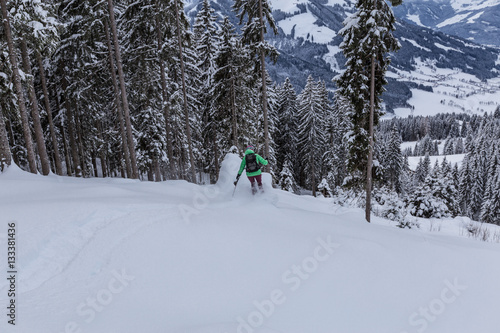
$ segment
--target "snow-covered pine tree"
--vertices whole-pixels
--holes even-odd
[[[336,81],[339,88],[339,93],[349,98],[354,108],[351,118],[353,125],[350,143],[349,169],[359,174],[354,177],[358,184],[364,183],[366,188],[366,220],[370,222],[370,210],[372,179],[373,138],[374,128],[378,123],[381,113],[380,108],[381,102],[380,97],[384,90],[383,86],[387,83],[385,76],[390,60],[386,54],[397,50],[400,46],[392,34],[395,28],[395,19],[392,10],[384,0],[358,0],[356,5],[357,11],[345,20],[344,27],[339,32],[344,38],[340,46],[346,58],[346,70]],[[394,0],[392,5],[399,4],[400,0]]]
[[[498,105],[493,113],[493,118],[500,119],[500,105],[499,107]]]
[[[252,68],[250,54],[248,48],[243,45],[228,17],[224,17],[220,33],[220,46],[215,59],[216,69],[214,76],[214,83],[211,92],[213,99],[211,118],[217,131],[217,145],[221,151],[228,151],[231,146],[241,147],[250,143],[255,144],[257,126],[255,92],[252,88]]]
[[[425,180],[422,186],[417,187],[415,192],[411,195],[409,208],[412,215],[419,217],[432,218],[455,217],[458,213],[458,205],[456,200],[457,196],[457,191],[454,185],[451,175],[443,175],[440,170],[438,164]]]
[[[317,91],[318,97],[320,101],[321,113],[322,113],[321,117],[324,122],[323,128],[326,133],[324,134],[325,146],[323,150],[324,155],[323,158],[323,162],[320,167],[320,171],[321,177],[325,178],[331,168],[325,163],[328,150],[328,142],[329,136],[327,132],[328,130],[329,121],[333,114],[333,107],[330,102],[328,90],[327,90],[325,81],[321,80],[317,84]]]
[[[0,106],[0,172],[3,172],[5,168],[11,165],[12,159],[8,140],[7,135],[7,130],[6,130],[4,117],[2,113],[2,109]]]
[[[297,122],[295,117],[297,110],[297,97],[293,86],[287,77],[278,91],[277,112],[278,116],[276,142],[276,151],[277,169],[280,173],[286,163],[288,162],[292,173],[296,175],[295,170],[297,170]]]
[[[459,189],[458,198],[461,214],[465,216],[469,216],[469,204],[471,195],[469,186],[470,186],[472,179],[472,169],[471,156],[468,152],[464,158],[459,172]]]
[[[175,18],[174,23],[175,30],[174,37],[178,47],[178,52],[177,56],[178,62],[178,81],[182,96],[182,103],[180,106],[183,111],[187,144],[181,150],[185,150],[187,155],[185,161],[187,170],[190,170],[190,176],[184,175],[188,180],[190,178],[192,182],[196,182],[196,176],[195,143],[193,143],[193,138],[196,134],[192,129],[191,118],[197,120],[198,116],[197,112],[198,104],[197,98],[194,89],[196,89],[193,81],[197,80],[199,76],[198,69],[196,66],[196,55],[192,48],[191,33],[189,29],[189,23],[184,10],[184,2],[177,0],[173,0],[171,10],[171,12]],[[198,126],[199,121],[195,122]],[[189,89],[190,86],[193,90]]]
[[[164,119],[163,115],[156,107],[152,107],[146,103],[145,105],[140,105],[136,111],[137,116],[136,117],[141,120],[136,127],[138,132],[137,139],[137,150],[139,171],[146,173],[149,181],[161,181],[162,179],[160,168],[160,163],[166,160],[166,133]]]
[[[500,224],[500,209],[499,211],[500,193],[497,189],[497,187],[500,182],[500,147],[496,144],[491,147],[489,154],[489,162],[487,168],[486,186],[480,214],[480,220],[487,223]]]
[[[30,128],[29,120],[24,97],[24,90],[21,83],[21,78],[18,65],[17,50],[14,46],[14,38],[9,17],[7,3],[5,0],[1,0],[0,2],[4,32],[7,43],[10,64],[11,64],[13,80],[17,98],[18,108],[21,120],[22,128],[24,136],[26,149],[30,172],[35,174],[38,172],[36,167],[35,154]]]
[[[162,96],[162,104],[167,134],[167,153],[169,162],[168,171],[170,177],[188,179],[196,183],[196,174],[197,162],[200,158],[201,134],[201,129],[198,94],[200,73],[197,67],[197,57],[192,40],[192,34],[187,17],[184,11],[184,3],[180,1],[164,1],[156,0],[153,7],[158,8],[156,18],[155,29],[160,61],[159,60]]]
[[[418,146],[416,146],[414,153],[415,156],[425,156],[423,155],[428,154],[431,156],[435,156],[439,155],[436,144],[435,143],[432,139],[430,135],[431,134],[427,134],[418,142]]]
[[[321,182],[318,185],[318,190],[324,198],[329,198],[333,196],[333,191],[332,191],[326,178],[322,178]]]
[[[469,213],[469,217],[477,221],[480,219],[480,214],[486,188],[487,164],[487,158],[486,154],[487,148],[485,138],[481,132],[479,138],[475,140],[475,146],[472,151],[471,162],[471,183],[467,184],[470,195],[470,199],[468,203]]]
[[[454,142],[455,140],[451,137],[449,135],[445,141],[445,143],[443,149],[443,155],[450,155],[454,154],[455,149],[454,148]]]
[[[325,133],[324,105],[321,105],[324,101],[318,89],[318,85],[310,75],[303,90],[298,97],[297,115],[298,125],[298,151],[303,162],[303,169],[302,171],[305,175],[306,185],[311,189],[314,197],[316,194],[317,183],[321,176],[321,170],[322,160],[325,149],[325,144],[327,140]]]
[[[119,22],[119,28],[128,37],[122,41],[124,49],[123,56],[130,89],[130,101],[135,127],[137,131],[137,143],[138,165],[140,171],[148,173],[148,179],[161,180],[161,170],[167,170],[168,157],[167,137],[163,101],[162,70],[160,65],[163,61],[158,46],[158,33],[163,36],[165,31],[158,31],[157,23],[168,20],[166,14],[168,9],[163,2],[152,0],[140,2],[132,2],[126,6]]]
[[[286,160],[279,175],[278,186],[281,189],[292,193],[296,193],[298,192],[298,188],[291,168],[291,164],[292,163],[287,160]]]
[[[348,174],[346,163],[348,156],[348,152],[349,146],[347,140],[348,138],[347,133],[351,130],[352,126],[348,115],[351,111],[352,106],[346,97],[336,93],[335,96],[332,111],[327,119],[327,123],[326,130],[328,134],[328,142],[325,160],[328,166],[328,174],[327,179],[332,187],[342,186]]]
[[[401,137],[398,130],[395,125],[394,125],[389,137],[387,141],[387,145],[385,151],[384,160],[380,162],[384,165],[386,185],[390,188],[394,190],[398,193],[402,193],[401,177],[403,170],[403,156],[401,150],[401,146],[402,142]]]
[[[117,75],[119,82],[120,90],[120,94],[122,101],[124,122],[127,135],[127,140],[129,152],[131,171],[131,178],[136,179],[139,177],[137,163],[134,138],[133,134],[132,121],[130,111],[127,91],[126,86],[121,53],[122,53],[119,38],[117,25],[115,17],[115,7],[112,0],[108,0],[108,12],[111,31],[111,36],[113,43],[116,59]]]
[[[219,44],[217,29],[217,18],[214,14],[215,10],[210,5],[209,0],[204,0],[196,16],[193,27],[193,41],[194,47],[198,56],[198,66],[200,70],[200,80],[199,95],[201,123],[201,138],[202,142],[201,151],[203,168],[204,172],[210,174],[211,182],[215,182],[217,176],[219,172],[219,160],[222,152],[217,142],[217,132],[216,125],[212,116],[212,107],[213,99],[212,95],[213,79],[216,68],[215,59]]]
[[[22,58],[22,66],[26,81],[27,95],[30,102],[32,124],[42,171],[42,174],[47,175],[51,170],[42,124],[42,118],[36,94],[35,81],[32,62],[35,54],[39,54],[41,49],[53,50],[58,39],[57,32],[57,22],[54,16],[54,4],[38,0],[17,0],[9,2],[18,9],[11,13],[15,13],[12,18],[11,24],[19,42]]]
[[[267,90],[266,94],[267,106],[267,123],[268,132],[267,141],[269,145],[269,155],[263,155],[270,161],[267,167],[266,167],[273,177],[274,180],[278,176],[272,168],[268,167],[271,165],[276,165],[276,149],[275,136],[277,132],[277,128],[276,124],[278,120],[277,107],[277,101],[276,84],[275,86],[266,70],[266,84]],[[263,111],[258,111],[257,116],[256,139],[251,141],[256,143],[257,147],[262,147],[260,151],[261,154],[265,154],[266,135],[264,113]],[[260,82],[260,78],[255,82],[254,89],[256,96],[256,101],[263,100],[262,91],[263,86]],[[257,104],[258,109],[262,108]]]
[[[406,197],[411,193],[413,192],[414,184],[412,180],[412,175],[413,171],[411,170],[410,169],[409,165],[408,156],[404,154],[403,159],[403,166],[401,171],[400,180],[402,196]]]
[[[421,158],[417,165],[415,175],[415,183],[418,184],[422,184],[430,173],[431,169],[431,164],[429,154],[426,154],[423,160]]]
[[[62,159],[60,151],[60,144],[57,137],[59,133],[55,126],[53,117],[49,91],[45,67],[50,65],[50,61],[45,61],[42,59],[50,59],[56,48],[59,40],[59,35],[55,29],[53,29],[51,34],[46,37],[42,46],[37,47],[34,52],[36,57],[40,79],[41,91],[43,94],[43,98],[50,134],[50,142],[52,145],[50,153],[52,154],[53,158],[55,171],[57,175],[62,175],[63,173]],[[58,22],[55,18],[52,22]],[[49,150],[50,146],[48,146]]]
[[[235,0],[233,7],[240,20],[241,25],[246,18],[246,21],[242,28],[242,40],[244,44],[248,45],[253,59],[255,60],[255,73],[260,75],[260,81],[262,85],[261,94],[262,97],[261,104],[263,112],[263,122],[265,143],[264,152],[265,156],[270,156],[269,128],[268,119],[267,83],[265,63],[266,56],[270,57],[274,62],[277,59],[278,53],[275,47],[268,43],[265,39],[265,35],[267,31],[267,27],[271,28],[275,35],[279,32],[274,20],[272,13],[272,9],[269,0]]]
[[[461,137],[457,137],[459,138],[456,138],[454,146],[454,154],[463,154],[465,150],[463,142],[463,139]]]
[[[109,135],[106,143],[109,147],[110,153],[108,158],[110,166],[110,173],[114,173],[119,172],[123,178],[132,176],[130,155],[126,128],[123,111],[122,103],[116,70],[114,52],[112,44],[110,30],[108,20],[104,19],[104,32],[106,44],[109,67],[108,70],[110,75],[114,98],[110,98],[113,104],[111,107],[112,112],[110,113],[109,122],[107,128],[110,133],[116,133],[119,135]]]
[[[8,54],[5,50],[3,41],[0,41],[0,173],[7,167],[11,165],[13,158],[16,163],[16,156],[12,154],[7,133],[7,121],[10,117],[9,115],[14,114],[16,110],[14,97],[15,95],[12,90],[9,80],[11,71],[8,60]],[[1,26],[0,29],[4,29]]]

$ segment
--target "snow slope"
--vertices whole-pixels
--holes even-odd
[[[460,113],[477,114],[492,113],[499,105],[498,101],[500,94],[500,78],[494,78],[483,82],[469,74],[464,73],[458,69],[453,70],[449,69],[437,68],[431,63],[425,63],[417,59],[416,64],[417,70],[413,72],[398,71],[397,73],[392,72],[388,72],[387,76],[403,81],[408,81],[428,87],[432,87],[433,92],[426,91],[418,89],[411,89],[412,97],[407,101],[414,108],[395,108],[395,115],[401,117],[406,117],[410,115],[417,116],[427,116],[435,115],[439,113]]]
[[[374,224],[364,223],[363,212],[334,205],[327,199],[298,196],[272,189],[267,174],[265,193],[252,197],[248,181],[243,176],[232,199],[233,181],[240,159],[230,154],[224,162],[219,184],[201,187],[180,180],[154,183],[117,179],[80,179],[52,176],[45,177],[28,174],[13,167],[0,176],[0,265],[5,277],[7,222],[16,222],[18,276],[16,302],[17,317],[15,326],[7,324],[7,279],[0,279],[1,332],[46,333],[78,332],[247,333],[345,333],[430,332],[443,333],[498,332],[500,320],[496,312],[500,305],[500,289],[498,285],[500,244],[475,241],[461,236],[457,221],[442,221],[443,232],[431,232],[426,229],[397,229],[387,221],[375,218]]]

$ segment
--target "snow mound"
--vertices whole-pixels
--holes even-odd
[[[236,154],[228,153],[221,164],[218,181],[217,180],[217,185],[222,189],[228,191],[232,190],[234,186],[233,182],[235,181],[242,159]]]
[[[219,178],[217,182],[217,185],[222,193],[232,193],[234,189],[234,182],[236,179],[242,159],[236,154],[228,153],[221,164],[221,168],[219,174]],[[244,179],[247,178],[244,170],[235,190],[235,196],[238,193],[244,193],[251,194],[251,186],[249,181]],[[262,172],[262,180],[264,191],[268,192],[272,190],[272,176],[268,173]]]

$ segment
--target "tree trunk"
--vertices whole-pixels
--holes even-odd
[[[76,177],[82,177],[82,171],[80,165],[80,161],[76,139],[74,116],[73,113],[72,106],[67,93],[65,96],[64,106],[66,110],[66,120],[68,132],[69,139],[70,151],[72,158],[74,173]],[[65,76],[64,71],[61,63],[61,74],[62,78],[61,82],[63,91],[66,92],[67,88],[67,82]],[[68,165],[68,171],[72,167]]]
[[[66,166],[66,171],[67,175],[71,177],[72,175],[72,169],[71,160],[69,156],[70,154],[68,150],[68,143],[67,143],[65,131],[63,126],[61,126],[61,132],[62,136],[64,153]]]
[[[115,95],[116,110],[119,122],[122,145],[123,154],[125,162],[126,173],[129,179],[132,175],[131,168],[130,155],[128,146],[127,141],[127,134],[125,128],[123,116],[122,105],[120,98],[120,93],[118,85],[118,82],[115,71],[115,66],[113,56],[113,52],[109,30],[108,22],[105,18],[104,22],[105,26],[106,37],[110,67],[111,76]]]
[[[76,127],[77,135],[78,150],[80,159],[80,167],[82,171],[82,175],[84,178],[87,174],[88,175],[90,176],[90,172],[88,170],[85,155],[85,151],[83,141],[84,141],[83,136],[83,132],[81,120],[80,111],[77,104],[75,107],[74,118],[74,122]]]
[[[261,70],[262,82],[262,101],[264,121],[264,131],[265,151],[265,155],[268,159],[270,155],[269,140],[268,116],[267,107],[267,88],[266,83],[265,60],[265,55],[264,50],[265,49],[261,48],[260,53]],[[260,41],[262,45],[265,42],[264,35],[264,25],[262,4],[262,0],[259,0],[259,18],[261,27],[260,36]],[[266,172],[270,172],[270,164],[264,167]]]
[[[20,39],[22,59],[25,74],[28,74],[29,77],[27,81],[28,92],[28,96],[30,100],[31,104],[31,111],[35,136],[36,141],[42,169],[42,175],[48,175],[51,171],[50,167],[50,163],[46,148],[45,141],[41,124],[37,98],[35,92],[34,84],[34,80],[32,74],[32,70],[29,58],[27,45],[23,35]]]
[[[49,96],[46,82],[46,78],[42,60],[41,56],[38,50],[36,52],[37,63],[38,62],[42,88],[43,90],[45,106],[48,118],[49,126],[54,153],[55,164],[56,174],[60,176],[63,175],[61,158],[58,147],[58,143],[55,129],[53,121],[52,112],[50,106]]]
[[[7,136],[10,141],[12,147],[15,147],[16,145],[15,137],[14,136],[12,126],[12,122],[7,119],[5,123],[5,127],[7,131]],[[12,150],[11,153],[12,159],[16,165],[20,165],[18,158],[16,154],[12,154]]]
[[[163,179],[161,179],[161,174],[159,165],[158,158],[155,158],[153,162],[153,166],[155,174],[155,182],[159,182]]]
[[[95,152],[92,152],[91,155],[91,160],[94,173],[94,177],[97,178],[99,177],[98,172],[97,161],[96,157]]]
[[[6,126],[2,112],[1,107],[0,110],[0,172],[3,172],[5,167],[7,167],[11,165],[12,157],[10,150],[9,142],[8,140]]]
[[[133,137],[132,132],[132,128],[130,116],[129,105],[127,97],[124,74],[123,72],[121,54],[119,46],[118,39],[115,17],[114,12],[113,0],[108,0],[108,4],[110,21],[115,51],[116,61],[123,105],[124,117],[126,129],[127,137],[127,141],[128,145],[131,164],[131,171],[133,179],[138,179],[138,172],[136,156]]]
[[[106,178],[108,173],[107,170],[107,155],[105,152],[108,150],[106,149],[104,144],[100,147],[99,152],[99,154],[101,162],[102,178]],[[98,132],[98,137],[101,142],[106,142],[105,138],[104,140],[103,128],[102,121],[98,120],[96,125]]]
[[[231,96],[231,107],[232,127],[232,137],[233,141],[232,145],[236,147],[238,147],[238,141],[237,124],[236,103],[236,95],[234,81],[234,77],[232,77],[231,80],[231,88],[230,92]],[[216,132],[216,129],[213,130]]]
[[[367,168],[366,191],[366,206],[365,217],[368,223],[370,222],[371,214],[371,201],[372,179],[373,150],[374,120],[375,89],[375,55],[372,55],[371,70],[371,83],[370,104],[369,127],[369,139]]]
[[[7,11],[6,0],[0,0],[4,26],[4,31],[7,42],[9,53],[9,57],[12,68],[13,75],[13,79],[16,91],[21,121],[22,122],[23,132],[26,143],[27,155],[30,172],[36,174],[37,170],[34,149],[25,102],[24,97],[24,93],[21,82],[14,46]]]
[[[59,126],[63,144],[63,153],[66,165],[66,174],[71,177],[72,175],[72,169],[71,160],[69,156],[70,155],[68,147],[68,142],[66,138],[66,136],[65,129],[63,124],[60,124]],[[58,95],[54,93],[57,111],[58,109],[60,113],[61,107]]]
[[[216,183],[217,179],[218,179],[220,166],[219,165],[219,156],[218,152],[219,150],[217,146],[217,133],[214,128],[213,134],[213,138],[214,154],[214,158],[215,172],[214,183]]]
[[[181,74],[183,94],[184,104],[184,108],[186,127],[186,132],[188,143],[188,150],[192,181],[196,182],[195,162],[193,153],[192,144],[191,131],[189,119],[189,115],[187,97],[187,91],[185,79],[185,69],[183,57],[182,39],[180,28],[180,23],[178,7],[178,0],[175,0],[176,21],[179,52],[179,56],[181,68]]]
[[[311,177],[312,189],[312,193],[313,197],[316,197],[316,182],[315,171],[316,173],[315,166],[314,156],[314,151],[311,151],[311,162],[310,160],[311,166]]]
[[[175,165],[173,155],[173,151],[171,135],[170,120],[170,114],[169,99],[167,87],[167,83],[164,63],[161,57],[162,44],[163,37],[160,28],[159,16],[156,19],[157,47],[158,51],[158,60],[160,68],[161,81],[163,102],[163,111],[165,122],[166,130],[167,152],[168,161],[169,168],[169,172],[171,176],[175,175]],[[158,1],[154,3],[158,12]]]

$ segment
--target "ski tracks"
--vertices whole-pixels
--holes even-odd
[[[143,204],[139,205],[118,206],[113,208],[93,207],[86,214],[78,217],[68,213],[65,219],[61,219],[56,223],[49,223],[53,230],[40,238],[32,237],[29,241],[29,249],[18,259],[21,266],[19,273],[19,289],[22,294],[41,287],[47,282],[56,277],[62,277],[69,268],[74,268],[81,272],[83,278],[98,274],[106,265],[108,259],[117,248],[135,234],[156,223],[166,223],[180,219],[174,205]],[[4,292],[7,285],[3,279],[0,283],[0,292]]]

